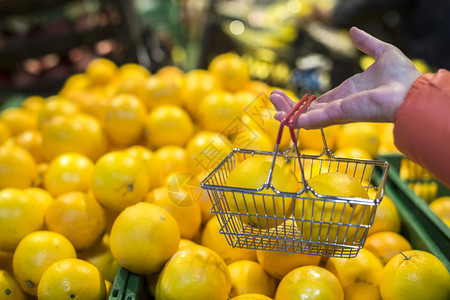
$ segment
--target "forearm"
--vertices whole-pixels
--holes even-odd
[[[446,185],[450,187],[450,160],[449,156],[450,152],[450,72],[446,70],[440,70],[435,74],[425,74],[418,78],[411,87],[403,103],[397,112],[394,118],[394,141],[397,148],[407,157],[419,164],[426,169],[439,180]]]

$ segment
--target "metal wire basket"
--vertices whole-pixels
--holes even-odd
[[[316,97],[305,95],[286,116],[281,122],[277,141],[274,152],[257,151],[244,149],[234,149],[201,183],[202,188],[207,190],[212,205],[211,212],[215,214],[221,226],[220,233],[224,234],[229,244],[233,247],[334,257],[355,257],[363,246],[369,229],[373,223],[377,207],[382,199],[389,166],[388,162],[382,161],[342,158],[335,157],[328,148],[323,132],[324,151],[319,155],[305,155],[300,153],[297,146],[297,139],[292,123]],[[308,185],[308,180],[318,174],[328,172],[344,172],[358,179],[363,185],[367,192],[375,196],[371,199],[320,195]],[[253,156],[264,156],[273,157],[272,164],[267,176],[267,180],[261,187],[254,189],[227,186],[227,180],[234,167]],[[292,171],[301,176],[301,190],[295,193],[278,190],[271,184],[275,161],[281,159],[292,166]],[[294,146],[287,151],[280,153],[278,149],[284,125],[289,127]],[[381,168],[381,179],[379,185],[371,184],[376,166]]]

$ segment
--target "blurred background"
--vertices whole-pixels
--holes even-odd
[[[251,77],[271,85],[290,89],[295,92],[311,91],[317,93],[326,91],[369,65],[371,60],[355,49],[348,38],[348,28],[356,25],[379,37],[396,45],[410,57],[415,59],[422,71],[433,71],[440,67],[448,67],[448,34],[450,30],[445,17],[449,11],[449,1],[426,1],[428,10],[412,6],[411,2],[419,3],[422,1],[306,0],[133,0],[1,0],[0,5],[0,92],[2,101],[16,93],[51,95],[60,90],[64,81],[71,75],[82,72],[94,58],[103,57],[110,59],[119,66],[128,63],[138,63],[154,73],[164,66],[173,65],[184,71],[206,68],[211,60],[219,54],[232,51],[240,55],[248,64]],[[416,15],[417,8],[421,13],[422,20]],[[428,36],[428,41],[420,40],[421,36]],[[431,26],[437,22],[439,30]],[[440,5],[438,10],[433,4]]]

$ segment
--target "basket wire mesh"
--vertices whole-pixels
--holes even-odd
[[[355,257],[363,246],[369,229],[373,223],[377,207],[382,199],[389,166],[389,162],[383,161],[343,158],[335,157],[328,148],[322,130],[322,137],[324,145],[323,152],[318,155],[306,155],[299,152],[297,145],[297,139],[292,123],[316,97],[305,95],[282,120],[274,152],[259,151],[244,149],[233,149],[200,184],[206,190],[212,205],[211,212],[215,214],[220,224],[220,231],[231,246],[241,248],[296,253],[329,257]],[[375,195],[372,199],[349,197],[328,196],[319,194],[308,185],[308,180],[316,175],[328,172],[344,172],[356,178],[371,195]],[[227,186],[227,180],[230,174],[237,165],[245,160],[257,156],[273,157],[272,164],[267,176],[267,181],[260,187],[255,189]],[[299,192],[294,193],[279,191],[271,184],[275,161],[280,159],[290,165],[294,174],[300,174],[301,179],[299,183],[302,188]],[[284,125],[289,127],[293,144],[292,148],[284,152],[277,152]],[[381,179],[379,185],[371,184],[376,166],[381,169]]]

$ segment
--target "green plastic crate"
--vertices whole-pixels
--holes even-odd
[[[450,272],[450,228],[429,208],[428,204],[421,198],[417,196],[399,176],[399,172],[397,168],[400,165],[393,161],[390,167],[385,189],[385,194],[393,201],[397,208],[402,222],[402,233],[410,242],[414,249],[427,251],[438,257]],[[438,193],[446,193],[448,189],[441,184]],[[379,181],[379,169],[374,181]],[[384,160],[390,161],[389,157],[383,157]]]
[[[148,294],[145,287],[145,276],[139,275],[129,271],[124,268],[119,266],[118,270],[116,274],[109,298],[109,300],[138,300],[153,299]]]

